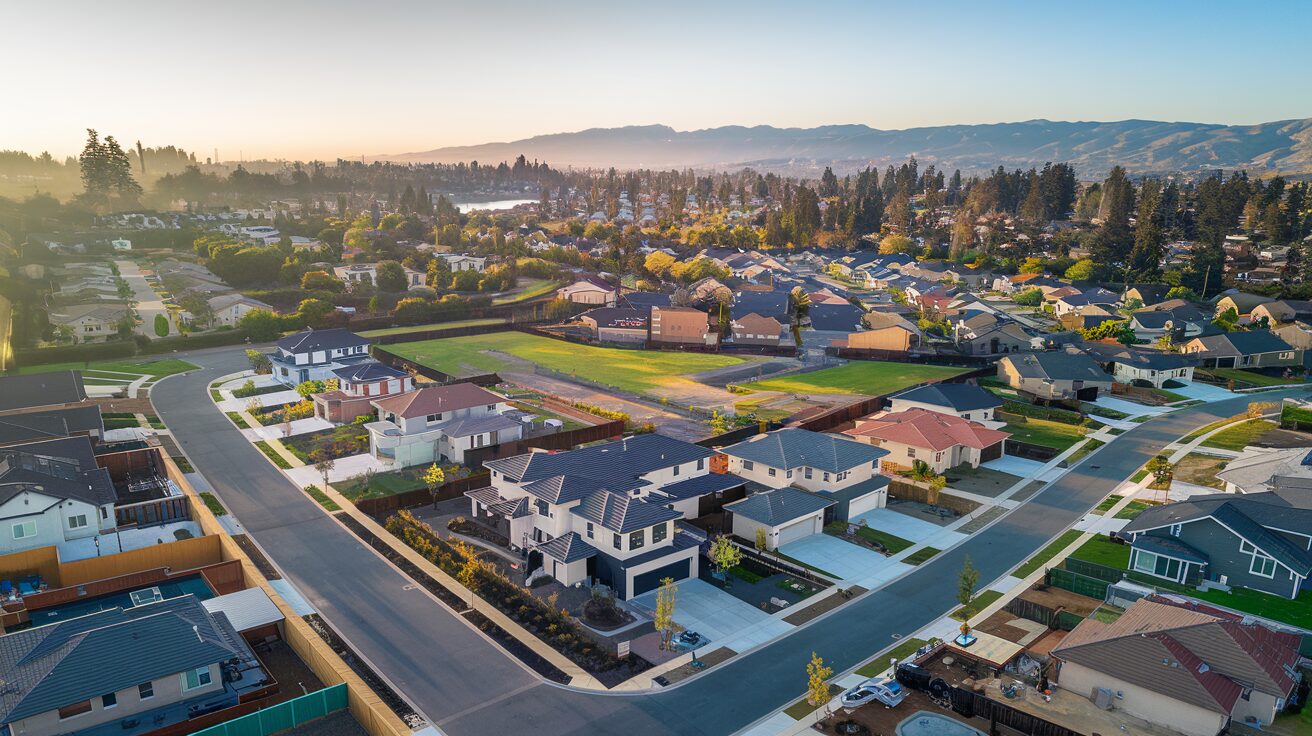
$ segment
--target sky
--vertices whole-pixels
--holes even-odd
[[[1151,0],[938,2],[717,0],[637,2],[378,0],[371,2],[273,0],[190,3],[119,0],[112,2],[52,1],[7,3],[0,88],[12,106],[0,112],[0,148],[70,155],[81,149],[85,127],[149,146],[174,145],[223,160],[269,158],[324,159],[410,152],[591,128],[664,123],[682,131],[730,124],[790,127],[860,123],[884,129],[1036,119],[1109,121],[1132,118],[1234,124],[1312,117],[1311,1],[1240,2]]]

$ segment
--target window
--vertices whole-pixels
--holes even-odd
[[[211,673],[209,667],[205,666],[183,673],[183,691],[187,691],[197,689],[211,684]]]
[[[935,462],[941,462],[943,457],[943,453],[939,452],[935,454]]]
[[[754,469],[754,462],[752,461],[744,460],[742,464],[744,471],[750,471]]]
[[[12,537],[16,540],[31,537],[36,535],[36,523],[33,521],[27,521],[13,524],[12,531]]]
[[[87,526],[87,518],[85,514],[81,514],[68,517],[68,523],[69,529],[80,529]]]
[[[443,415],[440,413],[436,413],[438,414],[427,415],[426,420],[429,424],[441,421]]]
[[[1168,579],[1176,580],[1180,579],[1181,562],[1178,560],[1136,549],[1135,554],[1134,569],[1137,571]]]
[[[843,481],[847,479],[849,475],[849,471],[844,471],[836,474],[836,481]]]
[[[772,467],[768,469],[768,474],[770,477],[774,477],[778,474],[775,468]]]
[[[58,716],[60,720],[69,719],[92,711],[92,705],[90,700],[85,700],[78,703],[62,707],[58,709]]]
[[[1181,533],[1182,529],[1182,524],[1172,524],[1169,531],[1171,536],[1175,537],[1179,537]]]
[[[592,522],[586,522],[586,536],[590,539],[594,538],[594,526]]]
[[[549,516],[549,508],[547,502],[540,500],[536,500],[535,505],[537,514],[541,516]]]
[[[915,448],[908,448],[907,455],[911,458],[915,458],[916,456],[916,452]]]
[[[645,546],[645,530],[639,530],[629,534],[629,543],[630,549],[638,549]]]
[[[823,481],[828,482],[830,479],[830,473],[828,472],[824,472],[823,475]]]
[[[1257,552],[1250,563],[1250,573],[1269,578],[1273,578],[1275,570],[1275,559]]]
[[[486,409],[490,412],[495,411],[495,405],[487,405]]]
[[[654,544],[662,541],[668,537],[668,526],[665,524],[661,524],[656,526],[652,527],[652,540]]]
[[[115,707],[117,704],[117,698],[116,693],[109,693],[101,696],[102,709],[107,709]]]
[[[810,467],[805,467],[804,470],[804,478],[808,480],[812,479],[813,473],[813,469]]]
[[[613,540],[612,544],[614,549],[622,549],[622,545],[621,536],[618,534],[613,534]]]
[[[792,479],[794,474],[794,471],[790,469],[791,470],[787,470],[786,475],[787,479]]]
[[[680,475],[681,466],[677,465],[673,466],[673,476],[677,476],[676,477]]]
[[[138,685],[139,700],[146,700],[154,697],[153,682],[147,682]]]
[[[699,458],[697,461],[697,465],[696,467],[699,471],[705,469],[705,458]]]

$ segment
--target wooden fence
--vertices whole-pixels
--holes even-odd
[[[535,449],[550,451],[557,450],[568,450],[585,443],[618,438],[624,433],[625,425],[624,420],[613,420],[597,425],[573,429],[526,439],[513,441],[465,451],[464,465],[473,468],[478,468],[488,461],[523,454]]]
[[[386,517],[398,510],[417,507],[434,502],[434,496],[425,487],[414,490],[377,498],[362,499],[355,502],[356,507],[361,511],[379,519]],[[435,500],[440,501],[458,498],[468,491],[488,486],[490,482],[490,474],[485,471],[464,478],[451,481],[439,487]]]
[[[889,484],[888,493],[889,498],[911,501],[944,507],[953,511],[960,515],[966,515],[972,513],[980,507],[979,503],[943,492],[939,492],[936,497],[931,499],[930,489],[926,486],[903,479],[891,479]]]
[[[190,504],[185,497],[174,496],[115,507],[116,524],[117,528],[142,527],[167,523],[173,521],[190,519]]]
[[[453,376],[417,362],[407,359],[389,352],[384,349],[371,349],[371,353],[374,358],[385,365],[417,375],[423,376],[433,381],[444,384],[465,383],[472,383],[479,386],[492,386],[502,382],[501,378],[495,373],[461,377]]]
[[[914,666],[899,666],[896,673],[897,680],[906,687],[924,692],[946,693],[953,711],[967,718],[979,717],[988,721],[990,727],[978,729],[989,733],[998,733],[996,726],[1000,725],[1030,736],[1084,736],[1078,732],[1017,709],[995,700],[982,693],[953,685],[925,670]]]

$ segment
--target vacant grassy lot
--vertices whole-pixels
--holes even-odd
[[[1278,427],[1275,423],[1265,420],[1252,420],[1241,423],[1218,432],[1202,442],[1202,446],[1239,451],[1259,440],[1262,436]]]
[[[753,390],[776,391],[798,394],[821,394],[844,393],[875,395],[886,394],[932,379],[943,379],[963,373],[962,368],[873,361],[853,361],[843,365],[807,373],[751,383],[742,385]]]
[[[517,332],[499,332],[487,334],[389,345],[381,349],[452,375],[472,375],[502,371],[511,367],[512,363],[500,354],[509,355],[561,373],[637,393],[660,395],[670,388],[688,380],[680,376],[741,364],[747,361],[738,357],[707,354],[631,350],[583,345]]]
[[[1071,554],[1070,558],[1076,559],[1124,570],[1128,567],[1131,546],[1127,544],[1117,544],[1113,542],[1105,535],[1100,535],[1092,538]]]
[[[1228,460],[1195,453],[1191,453],[1183,458],[1174,466],[1174,479],[1198,485],[1224,490],[1226,484],[1215,476],[1228,464]]]
[[[505,320],[501,318],[482,318],[430,324],[399,327],[365,331],[356,334],[366,337],[374,337],[440,330],[452,330],[462,328],[498,324],[504,324]]]
[[[21,367],[18,372],[24,374],[74,370],[82,370],[84,378],[109,379],[120,379],[124,382],[130,382],[134,377],[144,375],[158,378],[197,369],[196,365],[180,359],[143,359],[137,360],[74,362]]]
[[[1086,430],[1078,426],[1038,419],[1029,418],[1024,422],[1017,422],[1009,419],[1003,430],[1011,434],[1014,440],[1065,450],[1084,437]]]

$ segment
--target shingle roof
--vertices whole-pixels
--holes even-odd
[[[504,401],[504,397],[471,383],[456,383],[440,386],[430,386],[396,396],[378,400],[373,402],[379,409],[406,418],[411,418],[461,410],[479,406],[493,405]]]
[[[902,400],[950,408],[956,411],[969,411],[1000,407],[1004,402],[994,394],[974,384],[956,383],[938,383],[905,390],[890,397],[895,400]]]
[[[673,500],[684,500],[730,489],[749,483],[746,479],[733,474],[721,473],[709,473],[704,475],[693,477],[664,486],[652,492]]]
[[[811,306],[808,312],[812,328],[821,331],[833,331],[850,332],[860,329],[862,319],[864,312],[860,308],[850,304],[816,304]]]
[[[585,497],[579,505],[571,509],[571,513],[618,533],[625,533],[648,527],[662,522],[681,518],[683,513],[608,490],[602,490]]]
[[[0,411],[79,402],[86,400],[80,371],[59,371],[48,373],[41,373],[0,376]]]
[[[332,374],[342,380],[354,383],[372,382],[404,377],[408,375],[405,371],[399,370],[370,359],[370,361],[337,369]]]
[[[330,329],[308,330],[284,337],[277,341],[278,348],[294,354],[300,354],[318,351],[324,351],[364,345],[369,345],[370,341],[344,328],[332,328]]]
[[[569,563],[595,556],[598,552],[594,547],[585,541],[576,532],[570,532],[537,546],[537,549],[547,556],[564,563]]]
[[[981,424],[950,414],[941,413],[917,407],[905,411],[888,413],[858,420],[855,428],[843,433],[855,437],[867,437],[937,451],[942,451],[960,445],[976,449],[983,449],[997,444],[1010,437],[1008,433],[986,428]]]
[[[815,513],[836,504],[833,500],[811,493],[790,487],[784,487],[755,494],[746,498],[725,505],[724,509],[769,526],[779,526]]]
[[[464,416],[441,423],[432,427],[440,430],[449,437],[464,437],[518,428],[521,424],[507,417],[497,414],[482,416]]]
[[[116,496],[108,470],[76,458],[32,453],[26,449],[52,443],[35,443],[0,450],[0,505],[25,492],[41,494],[56,499],[72,499],[99,506],[115,502]],[[84,436],[67,439],[73,441],[81,440],[89,446],[89,441]]]
[[[767,433],[722,449],[724,454],[786,470],[806,466],[832,472],[842,472],[864,464],[872,463],[887,455],[887,451],[837,435],[794,428],[786,428]]]
[[[644,309],[624,307],[603,307],[590,310],[579,315],[580,319],[590,319],[594,321],[598,328],[623,329],[647,329],[651,310],[650,306]]]
[[[1103,371],[1093,359],[1086,355],[1059,351],[1045,352],[1006,356],[1002,360],[1010,363],[1022,377],[1061,380],[1076,380],[1106,382],[1112,382],[1112,376]]]
[[[1266,330],[1230,332],[1197,338],[1207,353],[1222,356],[1239,356],[1273,352],[1287,352],[1295,349],[1278,336]]]
[[[660,469],[712,457],[715,451],[690,443],[653,433],[645,434],[564,452],[532,452],[517,456],[485,462],[485,467],[502,473],[513,482],[525,482],[558,475],[575,475],[610,482],[623,477],[634,479],[641,475]]]

